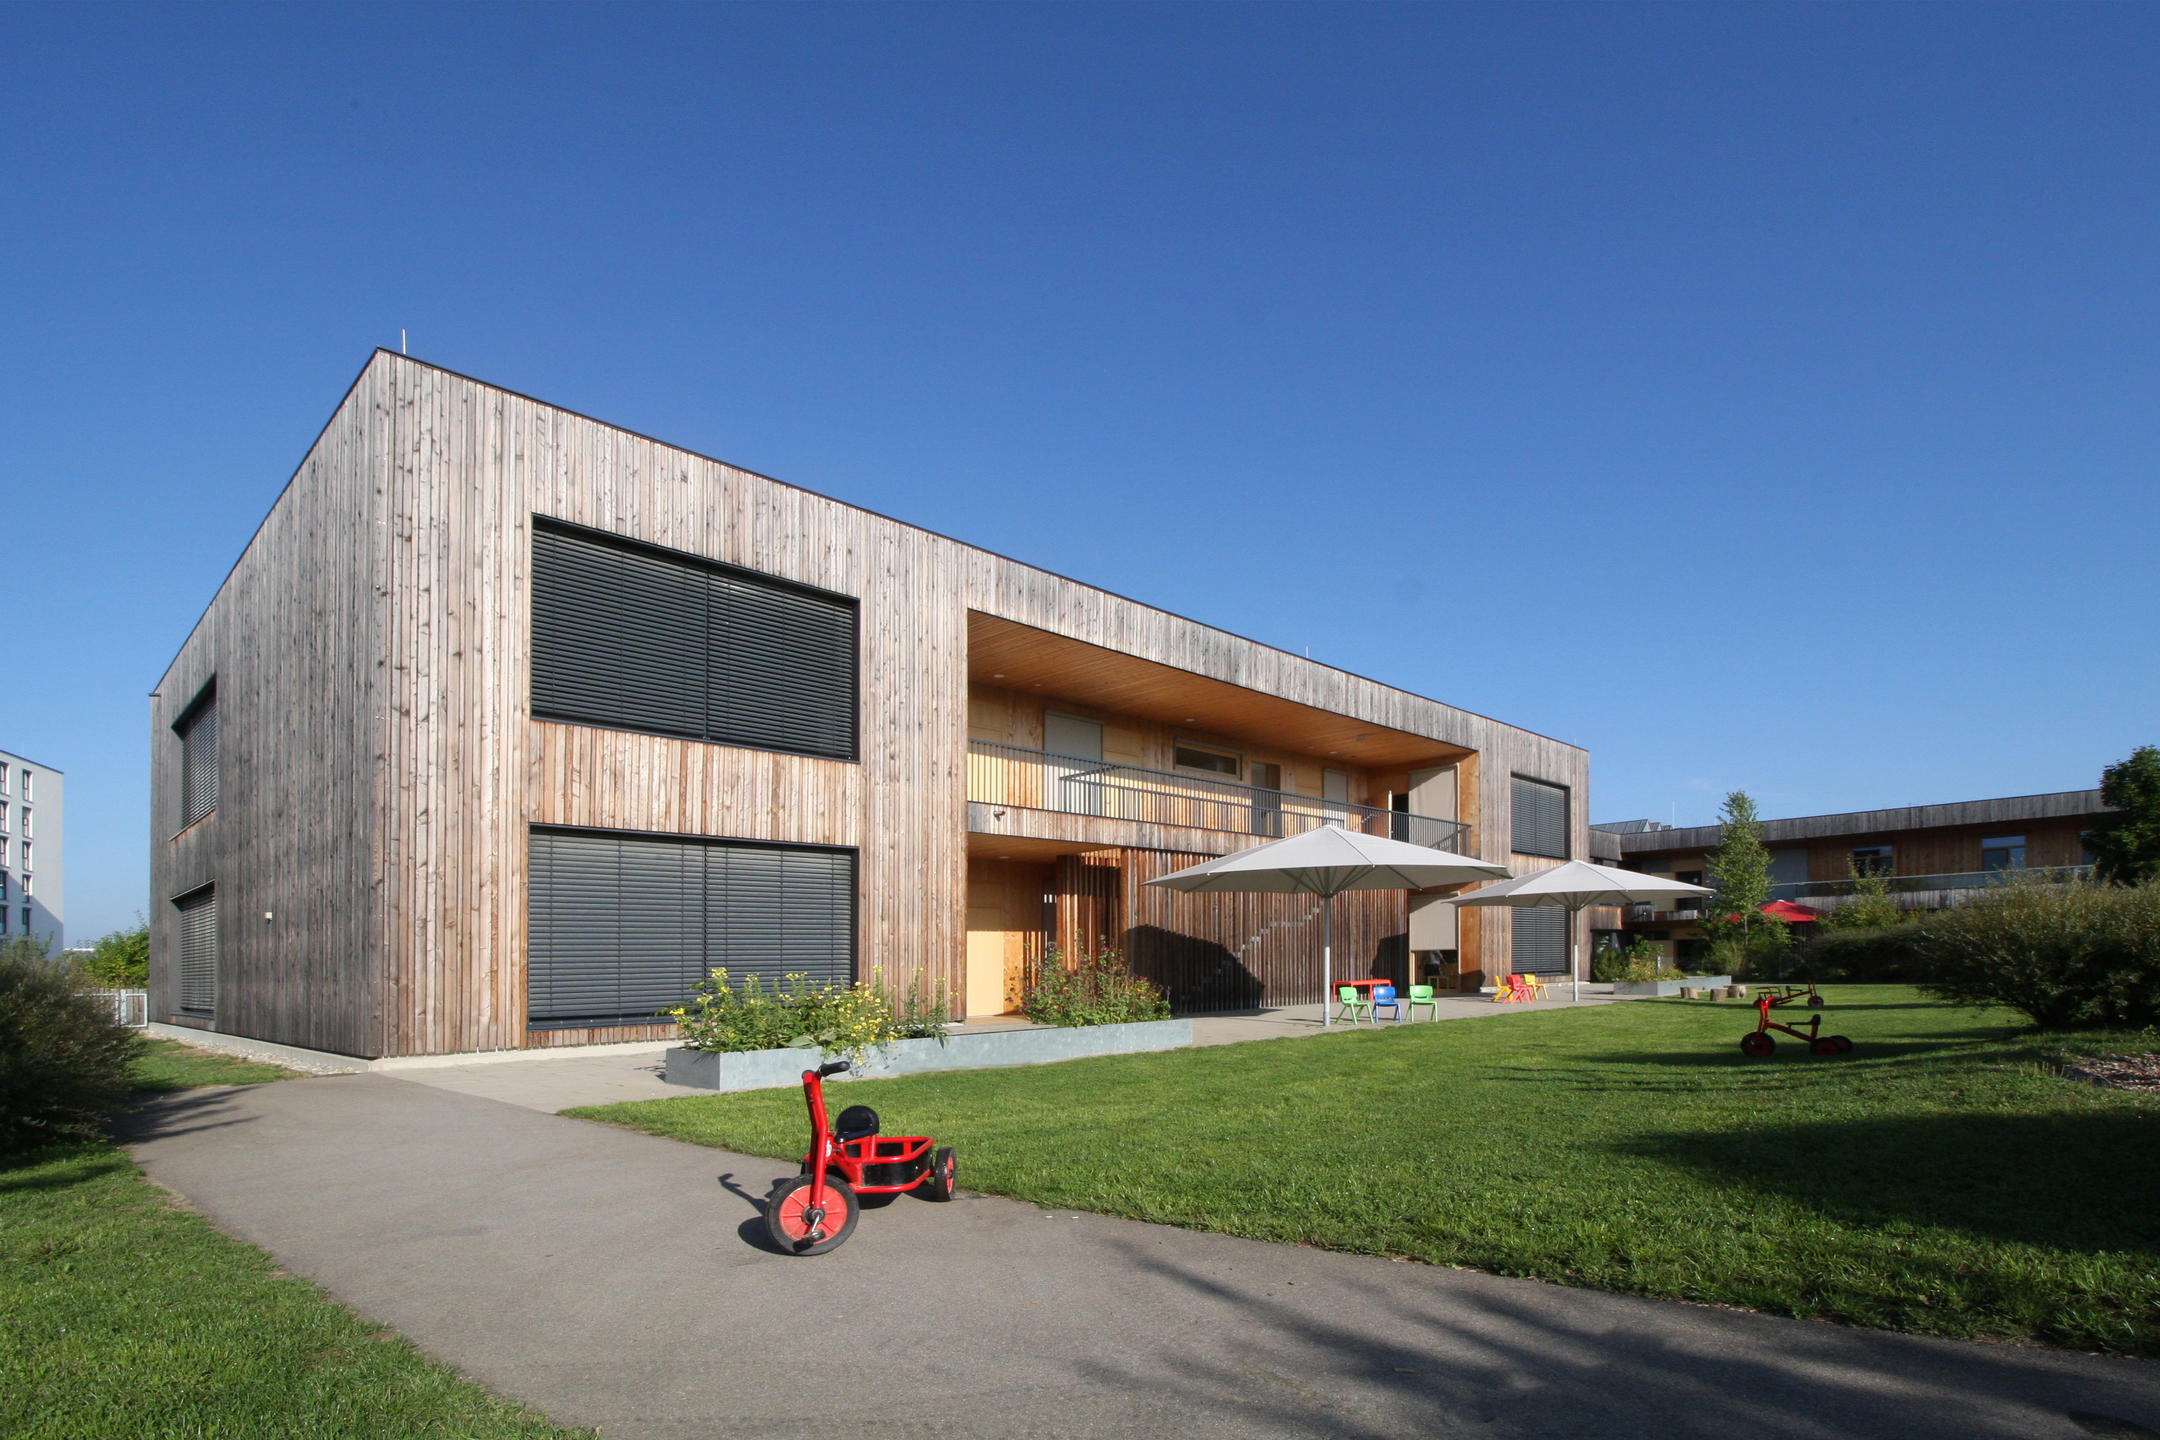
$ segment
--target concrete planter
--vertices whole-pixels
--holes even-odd
[[[950,1035],[942,1044],[934,1039],[900,1040],[875,1052],[852,1074],[874,1076],[1045,1063],[1092,1056],[1163,1050],[1188,1046],[1192,1041],[1192,1022],[1188,1018],[1128,1024],[1069,1028],[1035,1028]],[[819,1053],[807,1047],[726,1054],[678,1047],[667,1050],[665,1078],[669,1084],[720,1091],[778,1088],[799,1083],[802,1072],[819,1064]]]
[[[1642,982],[1615,981],[1612,992],[1617,996],[1676,996],[1684,988],[1730,986],[1731,976],[1686,976],[1678,979]]]

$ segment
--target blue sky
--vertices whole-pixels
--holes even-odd
[[[0,743],[68,771],[70,939],[88,938],[147,907],[147,692],[370,349],[410,331],[412,354],[1591,749],[1594,817],[1709,818],[1726,788],[1747,787],[1771,816],[2073,788],[2160,732],[2160,484],[2160,9],[2145,7],[1571,7],[33,8],[0,9],[0,511],[11,538]]]

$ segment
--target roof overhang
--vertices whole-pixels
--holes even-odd
[[[972,610],[968,618],[968,673],[971,681],[1201,733],[1245,740],[1338,759],[1368,769],[1449,764],[1474,752],[1441,740],[1375,724]]]

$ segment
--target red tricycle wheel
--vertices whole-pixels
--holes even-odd
[[[1812,1055],[1819,1056],[1834,1056],[1841,1053],[1834,1037],[1823,1036],[1811,1040],[1809,1048]]]
[[[850,1186],[829,1170],[825,1181],[825,1202],[822,1215],[811,1213],[812,1177],[805,1173],[778,1184],[766,1201],[766,1222],[769,1235],[780,1249],[792,1255],[805,1256],[827,1253],[846,1241],[859,1217],[858,1200]]]
[[[1745,1055],[1755,1058],[1769,1057],[1775,1049],[1775,1041],[1769,1034],[1762,1032],[1752,1032],[1742,1037],[1740,1045]]]
[[[1819,1009],[1824,1007],[1825,1003],[1819,994],[1810,996],[1807,1003],[1810,1008]]]
[[[1838,1053],[1842,1054],[1851,1053],[1854,1044],[1847,1037],[1840,1035],[1831,1037],[1832,1041],[1837,1048]]]
[[[956,1164],[954,1151],[950,1146],[936,1150],[928,1178],[918,1190],[925,1198],[936,1201],[949,1201],[955,1196]]]

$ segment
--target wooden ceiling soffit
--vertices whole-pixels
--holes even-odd
[[[1120,715],[1152,720],[1168,726],[1336,758],[1348,765],[1379,767],[1448,764],[1473,752],[1433,738],[1393,729],[971,610],[969,614],[969,680]]]

